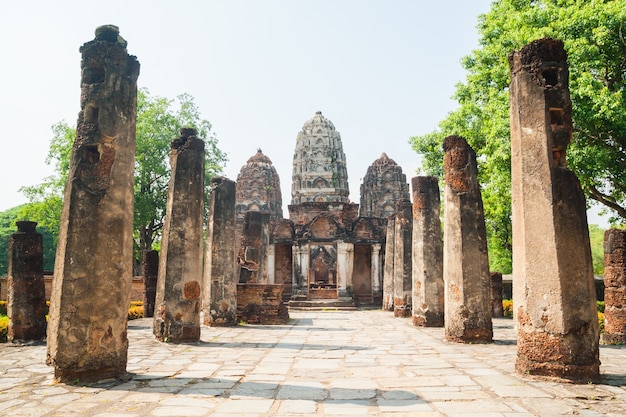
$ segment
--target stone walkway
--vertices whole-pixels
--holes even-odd
[[[53,383],[53,369],[45,365],[45,345],[0,344],[0,416],[212,416],[216,417],[307,416],[404,416],[419,417],[452,416],[509,417],[579,415],[584,416],[626,416],[626,347],[601,347],[603,384],[567,384],[522,378],[514,373],[515,342],[511,319],[494,319],[494,345],[466,345],[445,343],[442,328],[415,328],[408,319],[394,318],[391,313],[379,311],[351,312],[291,312],[291,324],[282,326],[239,326],[235,328],[202,328],[202,342],[178,345],[159,343],[152,336],[150,318],[129,322],[130,348],[128,370],[134,376],[129,382],[103,381],[94,385]]]

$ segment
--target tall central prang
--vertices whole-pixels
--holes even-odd
[[[298,134],[293,161],[292,184],[292,199],[291,204],[295,205],[308,202],[338,202],[349,203],[349,195],[348,178],[346,166],[346,159],[343,149],[340,135],[331,121],[324,117],[318,110],[315,115],[304,124],[302,130]]]

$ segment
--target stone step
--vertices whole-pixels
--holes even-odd
[[[289,310],[298,311],[318,311],[327,310],[350,311],[354,311],[358,309],[353,301],[347,301],[332,299],[330,300],[293,300],[289,301],[288,306]]]

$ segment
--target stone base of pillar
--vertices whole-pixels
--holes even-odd
[[[581,349],[580,339],[582,335],[571,334],[567,335],[534,332],[526,333],[520,330],[517,339],[518,353],[515,366],[517,372],[521,374],[536,376],[562,379],[570,381],[583,383],[600,380],[599,368],[600,362],[598,356],[593,356],[591,351]]]
[[[444,317],[443,313],[438,314],[431,312],[426,312],[422,314],[414,315],[412,316],[413,325],[417,326],[428,327],[444,327]]]
[[[55,381],[65,383],[90,383],[101,381],[108,379],[130,380],[129,374],[126,371],[126,361],[118,367],[116,368],[102,368],[90,370],[82,369],[78,370],[70,369],[62,369],[55,366],[54,373]]]

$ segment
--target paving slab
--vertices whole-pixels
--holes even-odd
[[[281,417],[315,416],[444,417],[548,417],[574,415],[615,417],[626,415],[626,346],[604,346],[600,348],[603,383],[578,385],[551,380],[539,380],[516,374],[514,370],[516,347],[512,319],[494,319],[494,344],[458,344],[445,341],[443,328],[422,328],[413,326],[410,318],[394,318],[393,313],[378,310],[291,312],[288,325],[268,326],[242,325],[230,328],[202,328],[201,340],[197,343],[175,344],[159,342],[152,336],[152,319],[140,319],[129,322],[128,370],[133,375],[130,381],[105,380],[95,384],[63,384],[54,382],[53,369],[45,365],[45,343],[18,344],[0,343],[0,416],[55,416],[142,417],[146,416]]]

